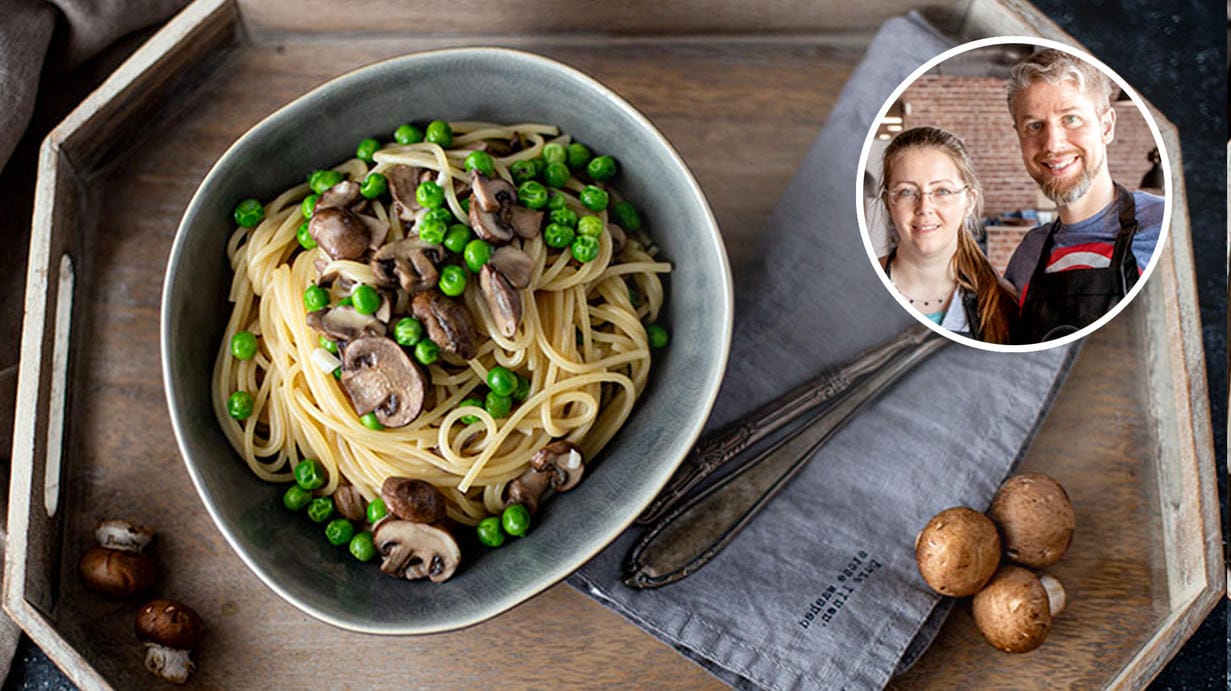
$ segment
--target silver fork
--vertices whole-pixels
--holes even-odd
[[[824,443],[862,408],[890,387],[898,378],[949,342],[920,324],[887,341],[864,352],[846,364],[827,371],[760,408],[749,416],[699,443],[654,502],[640,516],[637,522],[650,525],[631,550],[625,565],[624,584],[637,589],[657,587],[680,580],[700,568],[721,551],[793,477]],[[689,492],[714,472],[788,424],[807,416],[815,417],[719,481],[688,499]]]

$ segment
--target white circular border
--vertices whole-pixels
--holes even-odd
[[[887,291],[910,315],[933,331],[955,342],[983,350],[1007,353],[1033,352],[1061,346],[1083,338],[1105,325],[1134,300],[1145,285],[1162,255],[1162,249],[1168,238],[1173,198],[1171,168],[1168,154],[1156,122],[1138,94],[1117,74],[1102,62],[1085,52],[1064,43],[1032,36],[997,36],[968,42],[947,50],[924,63],[897,86],[880,109],[866,137],[861,153],[855,182],[858,223],[867,256]],[[940,326],[909,305],[908,301],[894,287],[879,262],[867,225],[863,201],[863,175],[879,123],[904,91],[935,66],[958,55],[979,48],[1006,44],[1025,44],[1053,48],[1068,53],[1093,65],[1114,81],[1129,97],[1147,124],[1158,148],[1164,173],[1164,208],[1159,237],[1147,266],[1139,279],[1123,299],[1096,321],[1073,333],[1060,338],[1032,344],[1012,345],[993,344],[966,337]]]

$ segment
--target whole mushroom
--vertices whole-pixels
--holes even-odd
[[[196,668],[190,656],[199,644],[204,631],[204,625],[198,614],[185,604],[173,600],[160,599],[149,602],[141,608],[136,618],[135,631],[138,638],[146,647],[145,668],[164,680],[179,684],[184,683]]]
[[[1066,604],[1066,594],[1059,581],[1048,575],[1036,576],[1032,571],[1018,566],[1008,565],[998,570],[990,582],[973,597],[972,611],[976,625],[987,641],[996,648],[1011,653],[1027,652],[1040,646],[1048,635],[1054,617],[1062,612]]]
[[[994,524],[983,514],[967,507],[952,507],[941,512],[931,519],[916,539],[916,557],[920,574],[931,588],[942,595],[960,597],[975,594],[993,576],[999,563],[1001,543]]]
[[[158,575],[157,562],[143,551],[153,538],[153,531],[143,526],[136,526],[124,520],[109,520],[101,522],[94,533],[99,544],[92,547],[83,554],[79,561],[79,574],[83,584],[90,591],[107,597],[126,598],[149,591],[155,584]]]
[[[1026,473],[1011,477],[1003,483],[993,499],[988,515],[1001,531],[1007,557],[1014,562],[1037,569],[1049,566],[1057,562],[1069,549],[1075,530],[1075,515],[1069,498],[1063,487],[1054,479],[1041,473]]]

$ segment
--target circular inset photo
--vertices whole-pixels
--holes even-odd
[[[1140,292],[1158,259],[1170,216],[1170,171],[1167,153],[1153,117],[1129,85],[1094,58],[1063,44],[1034,38],[1002,37],[964,44],[934,58],[901,83],[884,105],[862,151],[860,222],[868,255],[888,291],[916,318],[955,341],[989,350],[1026,351],[1061,345],[1086,336],[1111,319]]]

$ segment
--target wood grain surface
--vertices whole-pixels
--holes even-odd
[[[72,568],[100,517],[124,516],[160,531],[154,551],[164,570],[160,592],[192,604],[208,622],[194,683],[206,689],[260,685],[365,688],[382,679],[398,687],[721,687],[717,680],[676,651],[565,584],[556,586],[495,619],[457,632],[395,639],[344,632],[312,619],[277,597],[245,567],[210,520],[180,460],[165,405],[159,362],[158,315],[166,260],[180,216],[208,168],[238,136],[273,110],[323,82],[355,67],[423,48],[474,43],[474,36],[303,34],[304,22],[254,2],[238,5],[256,23],[212,56],[208,76],[181,90],[135,133],[117,123],[112,134],[125,140],[84,173],[77,228],[80,286],[73,324],[74,364],[60,573],[36,606],[82,660],[117,689],[154,686],[131,630],[136,604],[106,602],[83,591]],[[930,651],[896,687],[1099,687],[1120,673],[1189,601],[1173,601],[1160,514],[1158,431],[1147,412],[1154,395],[1140,376],[1151,337],[1144,310],[1133,307],[1091,338],[1022,468],[1052,473],[1069,489],[1077,509],[1079,530],[1071,554],[1052,570],[1070,589],[1071,609],[1059,619],[1046,646],[1029,655],[1007,656],[982,643],[965,606],[959,606]],[[528,49],[568,63],[599,79],[644,112],[680,151],[713,205],[736,275],[753,251],[759,232],[866,47],[865,26],[835,21],[836,35],[666,37],[490,33],[482,42]]]

